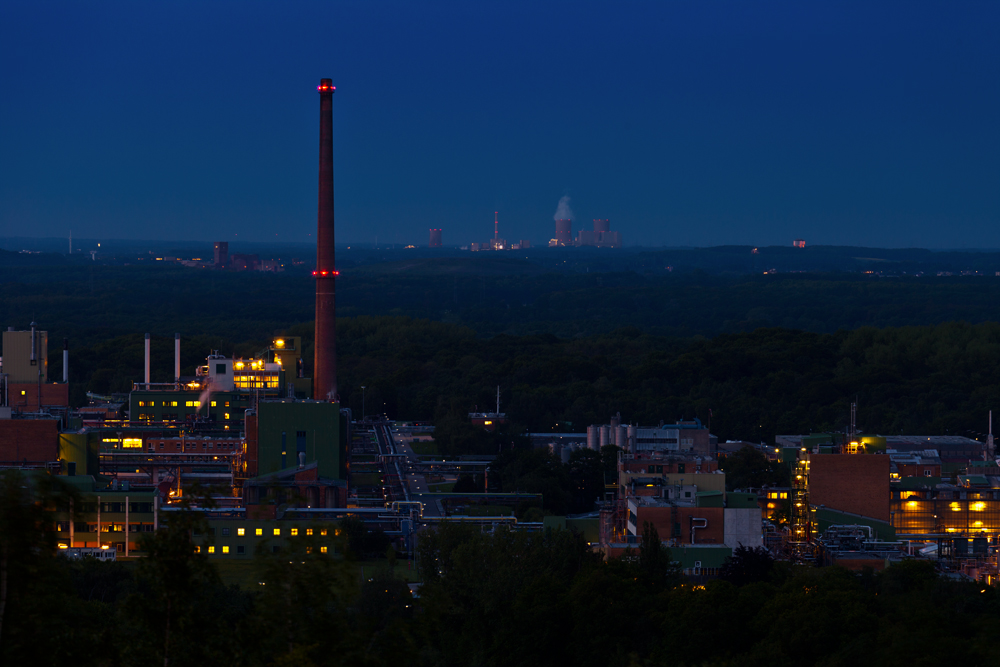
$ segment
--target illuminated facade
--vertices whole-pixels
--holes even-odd
[[[923,536],[960,533],[967,534],[986,532],[992,534],[1000,533],[1000,490],[988,488],[969,488],[948,484],[940,484],[935,487],[909,490],[893,490],[891,501],[892,524],[898,534]]]

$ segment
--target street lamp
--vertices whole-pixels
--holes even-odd
[[[362,418],[362,422],[364,422],[365,412],[365,394],[366,386],[361,386],[361,387],[363,391],[363,403]]]

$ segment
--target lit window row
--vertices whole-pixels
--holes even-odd
[[[207,548],[207,554],[213,554],[217,553],[228,554],[230,553],[230,545],[223,545],[218,548],[218,552],[216,546],[210,544]],[[236,554],[245,554],[245,547],[239,544],[236,548]],[[320,553],[328,553],[328,546],[320,546],[319,549]],[[195,545],[195,553],[201,553],[201,546]],[[307,547],[307,553],[312,553],[313,551],[312,547]]]
[[[139,407],[157,407],[157,402],[152,400],[141,400],[137,402]],[[184,407],[201,407],[201,401],[197,400],[189,400],[184,402]],[[161,407],[178,407],[180,402],[173,400],[175,401],[161,401]],[[212,400],[210,404],[213,407],[217,407],[217,401]],[[229,408],[229,401],[225,402],[225,406]]]
[[[300,535],[300,528],[291,528],[289,531],[290,536],[294,537]],[[264,535],[264,528],[254,528],[254,535],[259,537]],[[328,529],[316,529],[316,534],[322,536],[328,536]],[[237,536],[245,536],[247,528],[236,528]],[[314,536],[314,528],[308,528],[303,530],[306,536]],[[281,528],[273,528],[272,531],[273,536],[281,536]],[[223,535],[228,535],[229,528],[223,528]]]

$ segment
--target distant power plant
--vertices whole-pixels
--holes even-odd
[[[513,250],[526,249],[531,247],[529,240],[521,240],[515,243],[510,243],[505,239],[499,237],[499,231],[498,212],[495,212],[494,229],[494,235],[492,239],[484,243],[471,243],[469,249],[473,251],[502,250]]]
[[[805,240],[803,239],[795,239],[793,242],[793,247],[798,248],[805,248],[806,244]]]
[[[572,238],[572,219],[555,219],[555,237],[549,241],[549,247],[578,246],[607,247],[621,247],[622,243],[620,232],[610,230],[610,219],[593,219],[593,230],[580,230],[575,241]]]
[[[572,219],[557,219],[555,222],[555,238],[550,242],[550,246],[566,246],[573,245],[572,232]]]

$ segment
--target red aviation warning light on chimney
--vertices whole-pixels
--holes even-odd
[[[338,274],[335,268],[335,252],[332,129],[332,96],[335,90],[331,79],[322,79],[318,88],[320,96],[320,139],[317,250],[317,264],[314,273],[316,284],[315,325],[315,342],[313,398],[317,400],[338,401],[336,366],[335,280]]]

